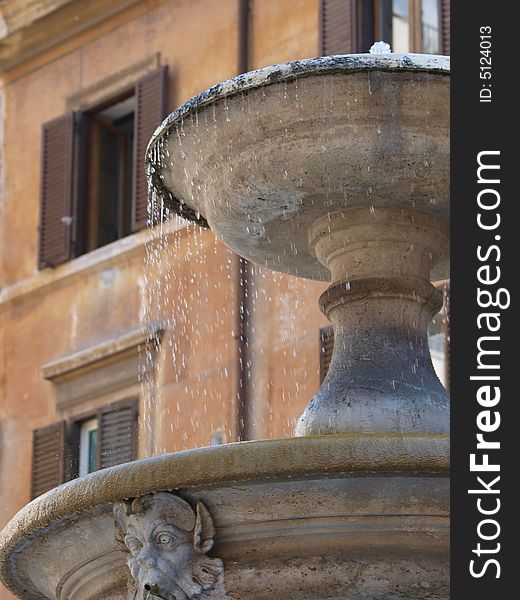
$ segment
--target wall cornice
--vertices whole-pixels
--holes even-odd
[[[0,2],[0,73],[4,73],[54,46],[64,42],[76,35],[133,5],[143,2],[143,0],[76,0],[10,0],[6,2]]]

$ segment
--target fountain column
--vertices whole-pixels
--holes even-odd
[[[449,433],[449,398],[434,371],[427,342],[427,326],[432,317],[442,307],[442,295],[430,284],[430,269],[447,250],[450,232],[446,223],[434,215],[414,210],[389,207],[360,207],[335,212],[318,219],[309,230],[309,249],[330,272],[332,284],[320,298],[320,308],[333,324],[335,335],[334,350],[330,367],[324,382],[299,419],[295,432],[296,436],[341,433]]]

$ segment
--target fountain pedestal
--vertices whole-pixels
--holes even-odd
[[[327,214],[309,228],[309,249],[331,273],[332,284],[320,298],[320,308],[333,324],[335,337],[334,349],[328,373],[320,389],[301,415],[295,430],[295,435],[309,435],[337,433],[449,433],[449,400],[433,369],[427,342],[427,327],[432,317],[442,307],[442,296],[429,282],[431,268],[447,250],[449,235],[446,224],[435,216],[410,209],[362,207]]]

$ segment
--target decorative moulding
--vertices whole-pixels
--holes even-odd
[[[135,84],[136,80],[142,77],[151,71],[160,67],[160,53],[155,53],[139,61],[128,66],[122,70],[115,73],[69,96],[66,100],[66,111],[83,111],[88,110],[129,90]]]
[[[41,371],[43,377],[48,380],[55,380],[64,376],[69,375],[74,371],[87,367],[113,357],[116,355],[132,349],[138,350],[139,345],[149,342],[159,342],[165,327],[159,325],[155,325],[148,328],[144,328],[140,327],[124,333],[118,336],[95,345],[59,358],[48,363],[42,366]]]
[[[147,329],[140,328],[132,330],[114,338],[55,360],[44,365],[41,370],[42,376],[53,383],[55,388],[55,403],[58,408],[63,409],[78,405],[87,401],[106,398],[111,394],[132,394],[142,383],[153,380],[154,356],[164,330],[163,326],[155,325]],[[142,360],[145,353],[150,359]]]
[[[23,0],[9,0],[4,6],[0,4],[0,73],[13,68],[51,48],[69,39],[115,15],[119,12],[141,1],[142,0],[91,0],[87,2],[80,0],[49,0],[45,2],[27,2]]]

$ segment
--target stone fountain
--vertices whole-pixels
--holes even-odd
[[[333,357],[326,379],[301,416],[292,439],[238,443],[171,454],[114,467],[68,483],[36,499],[16,515],[0,537],[1,577],[19,599],[91,600],[95,598],[234,599],[449,599],[449,400],[433,370],[426,338],[427,323],[441,306],[441,296],[429,281],[448,276],[449,231],[449,58],[391,53],[323,57],[274,66],[241,76],[211,88],[173,112],[151,138],[146,162],[155,198],[182,216],[209,228],[239,255],[272,269],[301,277],[332,282],[318,302],[336,330]]]

